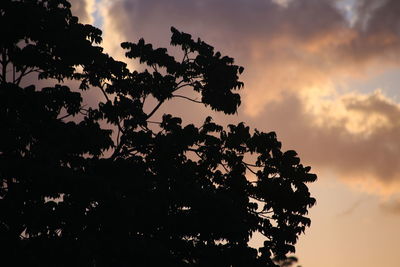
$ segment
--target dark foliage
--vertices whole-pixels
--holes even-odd
[[[181,119],[166,113],[158,123],[151,122],[160,106],[170,99],[178,97],[201,103],[217,111],[233,115],[240,104],[239,90],[244,85],[237,79],[243,68],[235,65],[232,58],[222,55],[204,42],[172,28],[171,45],[181,47],[183,58],[179,61],[168,54],[166,49],[155,49],[143,40],[136,43],[123,43],[127,58],[137,59],[148,66],[144,72],[130,71],[125,63],[117,61],[101,51],[101,31],[89,25],[80,24],[70,11],[70,4],[63,0],[1,0],[0,5],[0,123],[0,240],[1,266],[274,266],[272,258],[276,256],[282,258],[289,252],[293,252],[297,238],[311,222],[305,215],[314,202],[305,183],[317,180],[308,167],[304,167],[294,151],[283,152],[275,134],[252,131],[243,123],[223,128],[208,117],[202,126],[182,125]],[[82,90],[98,90],[106,99],[95,107],[85,108]],[[264,245],[257,250],[247,245],[254,231],[265,235]],[[177,93],[181,88],[192,89],[201,95],[201,102]],[[48,87],[41,88],[34,77],[46,80]],[[145,108],[145,100],[150,98],[154,100],[157,105]],[[246,178],[246,173],[254,175],[254,182]]]
[[[281,258],[274,258],[274,262],[280,267],[295,267],[297,262],[298,262],[298,258],[294,256],[287,256],[289,257]],[[297,265],[297,267],[301,267],[303,266]]]

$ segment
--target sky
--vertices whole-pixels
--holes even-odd
[[[296,253],[303,267],[353,267],[400,266],[398,256],[400,233],[398,226],[400,222],[400,91],[398,87],[400,83],[400,1],[395,0],[140,0],[72,0],[72,9],[82,22],[94,24],[103,30],[103,44],[108,54],[125,61],[119,44],[124,41],[136,42],[141,37],[157,47],[169,47],[171,25],[214,46],[221,53],[235,58],[235,62],[245,68],[242,78],[246,86],[242,92],[242,104],[237,115],[225,117],[220,114],[212,114],[218,122],[223,124],[242,121],[253,128],[265,131],[275,131],[283,145],[283,149],[296,149],[305,165],[310,165],[319,178],[310,188],[318,203],[309,213],[313,224],[299,239]],[[200,107],[193,109],[191,104],[176,101],[166,108],[184,116],[187,122],[201,121],[211,112]],[[130,68],[136,68],[135,62],[130,62]],[[252,242],[256,245],[260,240],[256,237]]]

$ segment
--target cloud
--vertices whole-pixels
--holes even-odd
[[[387,201],[380,204],[382,205],[380,205],[383,211],[390,214],[400,215],[400,198],[395,199],[389,200]]]
[[[355,91],[346,86],[351,80],[364,79],[374,75],[373,70],[383,71],[400,66],[400,2],[395,0],[359,0],[350,8],[344,9],[344,0],[292,0],[288,1],[274,0],[202,0],[196,1],[174,0],[168,1],[146,0],[123,0],[119,1],[101,0],[100,5],[104,21],[104,37],[106,50],[122,59],[119,43],[123,41],[136,41],[140,36],[157,46],[168,47],[170,38],[169,27],[174,26],[212,44],[223,53],[235,57],[237,64],[246,66],[243,78],[245,82],[244,101],[241,118],[262,129],[276,130],[286,146],[296,148],[304,160],[321,171],[332,170],[344,181],[363,190],[380,194],[391,194],[400,191],[400,122],[400,106],[379,91],[367,94]]]
[[[93,24],[94,20],[93,16],[92,15],[94,11],[95,1],[96,0],[69,0],[72,6],[71,5],[71,10],[73,14],[73,15],[78,17],[81,23],[88,24]]]
[[[318,172],[322,173],[327,170],[335,173],[344,181],[353,187],[366,192],[383,195],[400,192],[400,143],[398,142],[400,134],[400,106],[384,96],[379,90],[368,95],[356,94],[349,94],[324,102],[320,108],[312,111],[308,110],[299,96],[295,95],[287,97],[278,103],[271,103],[263,113],[263,120],[255,119],[251,123],[259,127],[270,130],[277,129],[278,135],[283,142],[285,148],[295,148],[306,162],[315,167]]]
[[[106,24],[104,29],[106,46],[112,46],[110,53],[120,52],[119,41],[136,40],[141,36],[150,42],[167,47],[169,38],[169,27],[173,25],[184,31],[192,33],[216,45],[225,53],[234,55],[238,63],[246,66],[245,78],[247,86],[245,97],[245,112],[254,116],[260,113],[266,104],[279,98],[288,91],[306,90],[310,85],[325,84],[341,75],[362,75],[371,64],[387,63],[397,64],[400,41],[394,30],[380,30],[386,25],[381,22],[385,8],[396,1],[382,1],[387,4],[374,9],[360,4],[356,10],[358,22],[352,26],[347,19],[344,11],[337,8],[337,1],[329,0],[300,0],[284,1],[234,0],[230,1],[220,0],[183,1],[127,0],[114,2],[103,0],[103,5],[107,7],[104,14]],[[390,8],[387,12],[395,13]],[[365,20],[369,23],[358,23]]]

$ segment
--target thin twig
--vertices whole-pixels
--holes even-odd
[[[254,174],[257,175],[257,173],[250,168],[246,163],[243,163],[248,170]]]
[[[145,121],[148,123],[159,124],[160,126],[161,122],[149,121]]]
[[[159,109],[162,104],[163,104],[164,100],[163,100],[161,101],[160,101],[152,111],[147,115],[146,120],[148,119],[153,115],[154,115],[155,112]]]
[[[196,103],[200,103],[200,104],[204,102],[202,102],[191,98],[181,95],[172,95],[172,97],[174,97],[183,98]]]
[[[191,83],[187,83],[179,85],[171,92],[174,92],[186,86],[193,86],[194,84],[192,81]]]
[[[16,81],[13,82],[17,85],[19,85],[22,79],[25,75],[25,73],[28,68],[29,67],[25,66],[20,73],[20,75]]]
[[[72,115],[73,114],[67,114],[59,118],[56,119],[61,120],[62,120]]]
[[[111,101],[110,100],[108,96],[103,87],[103,85],[99,85],[98,87],[99,87],[104,96],[107,101]]]

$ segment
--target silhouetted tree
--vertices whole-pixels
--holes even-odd
[[[101,30],[81,23],[70,13],[70,4],[64,0],[1,0],[0,5],[0,83],[0,240],[1,266],[273,266],[272,256],[284,258],[287,252],[293,252],[298,235],[311,223],[305,215],[314,202],[305,183],[317,180],[308,167],[304,167],[293,150],[283,152],[275,134],[252,131],[243,123],[223,128],[208,117],[202,126],[183,125],[180,118],[165,113],[159,122],[153,121],[161,105],[171,99],[178,97],[196,101],[177,91],[192,89],[201,95],[201,103],[214,110],[233,115],[240,104],[240,95],[234,92],[244,86],[237,78],[244,68],[234,65],[233,59],[214,51],[213,47],[173,28],[171,44],[182,49],[183,58],[178,61],[163,48],[155,49],[143,40],[136,43],[123,43],[127,58],[140,60],[148,69],[140,72],[130,71],[125,63],[117,61],[101,51]],[[84,90],[98,90],[105,97],[95,107],[87,107],[83,98]],[[248,246],[248,241],[256,230],[265,236],[264,245],[257,250]],[[246,173],[251,173],[256,177],[253,182],[246,178]]]

